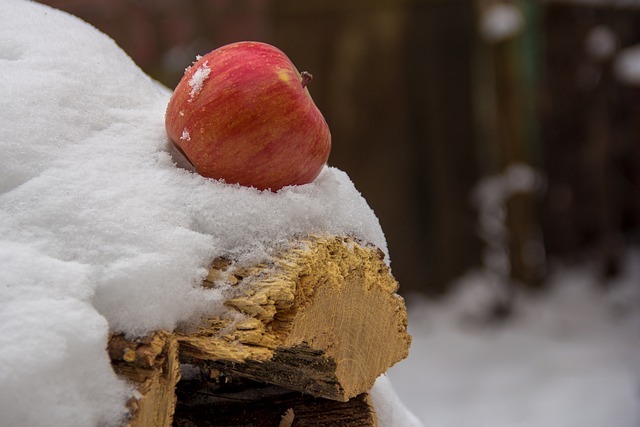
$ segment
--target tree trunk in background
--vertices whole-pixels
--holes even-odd
[[[545,35],[545,69],[542,91],[542,124],[545,167],[549,182],[544,221],[547,250],[552,254],[567,259],[583,253],[586,247],[594,249],[601,260],[604,274],[615,274],[619,267],[620,257],[627,240],[638,242],[640,223],[640,88],[623,84],[616,76],[614,64],[620,57],[619,50],[640,43],[640,7],[627,8],[608,5],[550,2],[544,7]]]
[[[437,2],[416,2],[409,12],[408,33],[406,39],[408,50],[406,65],[408,81],[413,85],[408,92],[411,139],[414,152],[413,167],[418,178],[417,196],[422,225],[420,238],[427,242],[424,255],[430,274],[429,291],[444,292],[450,281],[458,277],[477,262],[480,246],[476,234],[476,215],[471,206],[469,195],[479,177],[472,103],[472,70],[471,65],[475,27],[473,3],[464,1],[441,1]]]
[[[475,54],[475,97],[479,145],[483,148],[481,165],[484,175],[504,174],[508,168],[517,165],[525,165],[536,170],[540,168],[536,100],[538,61],[537,40],[540,36],[537,21],[537,1],[506,2],[495,0],[476,0],[479,17],[479,36]],[[504,201],[506,217],[504,221],[507,235],[504,249],[508,255],[508,274],[503,278],[512,288],[518,286],[535,287],[540,285],[545,270],[544,253],[539,222],[539,199],[535,187],[508,194]],[[510,28],[506,26],[501,30],[500,24],[505,25],[504,14],[511,12]],[[503,15],[501,20],[495,19]]]
[[[274,43],[283,49],[300,69],[308,70],[317,76],[309,90],[326,118],[332,131],[333,147],[329,163],[346,171],[378,215],[388,240],[394,272],[404,291],[442,292],[447,284],[477,262],[479,243],[475,235],[475,216],[467,197],[478,176],[473,130],[470,72],[473,28],[473,10],[470,1],[423,1],[365,0],[300,2],[293,0],[278,0],[273,2]]]

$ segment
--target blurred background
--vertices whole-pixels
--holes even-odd
[[[347,172],[379,217],[388,240],[394,272],[404,293],[443,294],[452,281],[470,269],[481,267],[493,272],[513,286],[540,287],[551,259],[571,262],[589,256],[605,275],[615,275],[625,249],[640,239],[640,5],[627,1],[439,0],[90,0],[45,0],[41,2],[77,15],[112,37],[147,73],[172,89],[194,58],[224,44],[241,40],[261,40],[284,50],[300,70],[308,70],[315,76],[310,91],[332,130],[333,144],[330,164]]]
[[[281,48],[300,69],[313,73],[310,91],[332,130],[333,147],[329,163],[347,172],[377,214],[388,241],[393,271],[409,306],[409,328],[414,338],[410,358],[388,372],[404,402],[429,425],[453,427],[640,427],[640,19],[640,3],[633,0],[307,0],[41,0],[78,16],[112,37],[144,71],[172,89],[196,56],[236,40],[261,40]]]

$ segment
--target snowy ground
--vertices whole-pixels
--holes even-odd
[[[519,303],[519,312],[513,321],[499,326],[482,326],[477,317],[491,294],[482,273],[470,273],[459,282],[457,294],[438,304],[421,302],[410,305],[410,327],[414,340],[409,358],[392,369],[389,376],[402,401],[429,427],[640,427],[640,257],[640,252],[629,257],[625,274],[605,291],[594,273],[587,268],[559,270],[551,279],[552,292],[544,296],[523,298]]]

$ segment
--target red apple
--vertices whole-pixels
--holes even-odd
[[[165,124],[169,138],[189,160],[201,175],[247,186],[275,191],[285,186],[305,184],[314,180],[327,162],[331,146],[330,132],[325,120],[313,101],[306,86],[312,76],[306,72],[300,73],[284,53],[271,45],[257,42],[238,42],[221,47],[200,58],[188,69],[172,95],[166,111]]]

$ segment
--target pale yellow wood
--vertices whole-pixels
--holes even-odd
[[[407,355],[411,339],[406,330],[407,318],[403,299],[396,294],[398,285],[383,260],[383,253],[375,247],[363,245],[349,238],[333,237],[309,237],[280,255],[273,265],[262,265],[239,272],[230,272],[228,263],[217,263],[209,274],[209,278],[233,277],[237,280],[237,295],[226,302],[227,307],[245,316],[239,319],[232,316],[211,318],[205,326],[196,332],[176,335],[179,342],[182,361],[217,370],[227,375],[235,375],[274,384],[320,397],[345,401],[368,390],[378,376]]]
[[[128,403],[130,411],[130,417],[127,423],[127,427],[171,427],[176,404],[175,387],[180,378],[180,372],[178,356],[178,344],[173,335],[165,331],[158,331],[150,336],[134,340],[127,340],[121,335],[112,336],[109,343],[109,352],[114,369],[121,377],[126,379],[135,386],[137,393]]]

